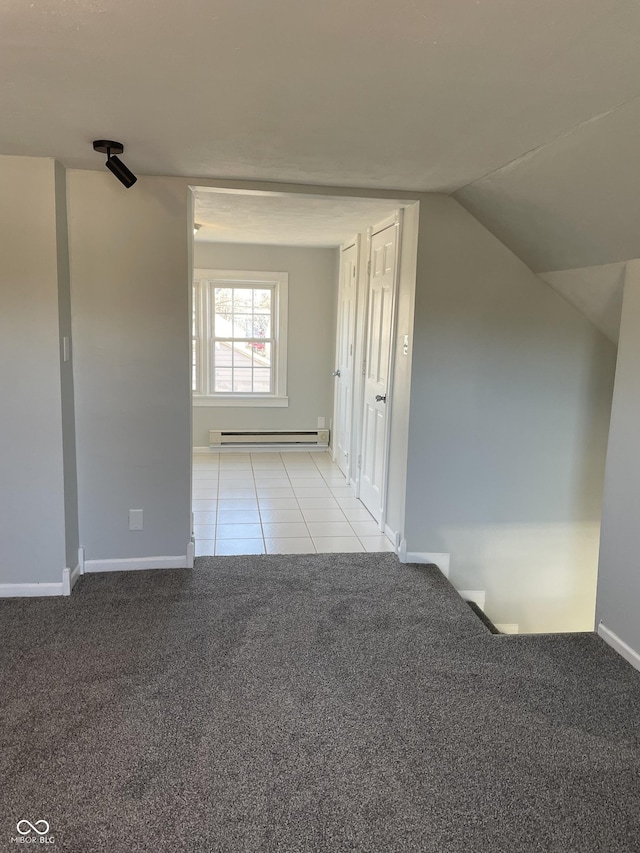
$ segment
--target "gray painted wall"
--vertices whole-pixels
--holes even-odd
[[[190,532],[190,454],[192,409],[190,403],[190,353],[188,303],[192,240],[188,228],[192,209],[191,184],[236,188],[378,198],[416,198],[413,194],[331,187],[289,186],[260,182],[190,180],[182,178],[140,177],[134,189],[125,191],[108,172],[69,170],[67,174],[71,276],[80,540],[88,560],[183,555]],[[128,532],[127,509],[144,508],[145,530]],[[336,304],[326,307],[333,322]]]
[[[451,198],[421,197],[409,431],[406,539],[409,551],[450,551],[455,585],[486,588],[488,612],[498,621],[518,621],[524,631],[584,627],[593,599],[604,456],[615,348],[563,299],[546,286]],[[189,181],[142,177],[133,191],[125,191],[108,172],[67,173],[76,413],[80,538],[88,559],[184,554],[189,534],[190,431],[188,297],[190,241],[188,237]],[[29,579],[58,580],[65,561],[58,279],[65,262],[56,251],[54,163],[18,160],[2,177],[3,334],[2,383],[5,399],[15,402],[2,410],[4,447],[1,476],[16,487],[3,490],[0,517],[4,579],[23,579],[24,553],[30,554]],[[145,530],[128,532],[127,509],[145,509]],[[326,194],[385,195],[372,192],[325,188]],[[229,186],[281,190],[277,185],[228,182]],[[30,346],[17,366],[14,353],[24,353],[25,333]],[[38,537],[33,535],[33,517],[39,517]]]
[[[640,525],[638,521],[638,507],[640,503],[640,456],[638,452],[638,426],[640,419],[640,260],[628,261],[626,268],[622,317],[606,468],[596,615],[596,621],[601,622],[637,652],[640,652],[640,620],[638,616],[638,603],[640,599]]]
[[[316,429],[318,416],[325,416],[327,427],[333,412],[334,381],[331,376],[335,354],[336,303],[338,276],[338,249],[206,243],[195,241],[194,246],[194,267],[207,269],[258,270],[288,273],[288,374],[287,389],[289,404],[287,408],[207,406],[193,406],[193,446],[209,446],[209,429]]]
[[[605,455],[616,348],[575,309],[539,279],[452,198],[434,197],[421,210],[411,398],[406,534],[408,550],[451,553],[451,577],[456,587],[487,590],[487,610],[496,622],[518,622],[522,631],[593,629],[599,526]]]
[[[65,560],[65,524],[61,392],[58,323],[58,263],[56,237],[56,203],[55,166],[53,160],[16,157],[0,157],[0,386],[2,393],[0,426],[0,583],[61,583]],[[75,567],[77,554],[70,565]]]
[[[579,310],[617,346],[621,316],[625,269],[625,262],[606,265],[553,272],[541,273],[540,277],[556,291]]]
[[[184,555],[190,535],[190,419],[188,313],[188,189],[185,181],[160,178],[140,178],[133,190],[125,190],[108,172],[70,171],[67,176],[73,317],[80,536],[87,560]],[[144,531],[128,531],[128,509],[144,509]]]

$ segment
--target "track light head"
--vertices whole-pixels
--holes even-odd
[[[106,161],[106,166],[120,181],[126,188],[130,188],[137,180],[137,178],[117,156],[111,156]]]
[[[107,155],[106,166],[126,188],[130,188],[137,181],[137,177],[122,162],[117,155],[123,153],[124,147],[121,143],[108,140],[97,140],[93,142],[94,150]]]

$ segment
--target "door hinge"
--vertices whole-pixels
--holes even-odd
[[[358,469],[361,469],[362,465],[362,457],[360,454],[357,459],[357,465]]]
[[[369,260],[367,264],[367,275],[370,276],[371,274],[371,261]]]

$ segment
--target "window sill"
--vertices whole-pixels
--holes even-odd
[[[193,407],[288,407],[288,397],[284,396],[266,395],[262,396],[258,395],[243,396],[237,395],[218,395],[214,396],[196,395],[192,395]]]

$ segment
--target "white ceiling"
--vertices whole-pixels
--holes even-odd
[[[338,246],[391,215],[397,208],[406,206],[407,201],[318,196],[296,196],[271,193],[227,193],[197,187],[194,191],[194,221],[202,226],[195,237],[197,241],[319,247]]]
[[[634,0],[537,0],[529,3],[504,0],[400,0],[390,4],[367,0],[325,0],[321,4],[294,0],[135,0],[38,0],[3,0],[0,13],[0,151],[8,153],[54,156],[71,167],[98,168],[99,158],[90,147],[92,138],[117,138],[127,145],[127,162],[140,173],[216,177],[257,178],[325,184],[450,191],[469,183],[598,114],[640,94],[640,5]]]
[[[296,0],[107,0],[2,0],[0,11],[0,153],[55,157],[71,168],[103,168],[90,143],[100,137],[120,139],[126,145],[124,160],[136,173],[272,180],[313,184],[451,192],[537,271],[583,267],[639,257],[640,168],[640,4],[635,0],[404,0],[325,0],[321,4]]]

